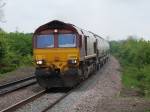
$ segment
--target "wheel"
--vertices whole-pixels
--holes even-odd
[[[96,73],[97,69],[97,64],[95,64],[97,63],[93,64],[93,73]]]
[[[83,69],[83,75],[85,79],[88,78],[88,70],[87,66],[84,66]]]
[[[78,69],[78,74],[80,78],[81,81],[84,80],[84,74],[82,69]]]
[[[99,63],[97,64],[96,65],[97,72],[100,68],[100,64]]]

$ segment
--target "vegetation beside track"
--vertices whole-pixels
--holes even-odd
[[[0,31],[0,74],[1,74],[0,76],[2,76],[2,74],[8,72],[12,71],[21,66],[25,66],[32,65],[32,34],[27,34],[15,32],[16,33],[7,33],[3,31]]]
[[[111,41],[111,51],[115,57],[116,56],[119,59],[122,66],[123,75],[122,76],[122,81],[126,88],[127,87],[133,89],[138,89],[141,94],[142,95],[146,97],[150,97],[150,41],[146,41],[142,39],[138,40],[133,38],[128,38],[127,40],[119,41]]]

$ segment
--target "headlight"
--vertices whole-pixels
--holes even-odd
[[[39,60],[35,62],[39,65],[43,64],[43,61],[41,60]]]
[[[72,60],[68,60],[68,64],[71,64],[76,65],[77,64],[77,60],[75,59],[70,59]]]

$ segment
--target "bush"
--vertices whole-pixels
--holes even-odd
[[[11,71],[15,69],[20,66],[25,65],[31,65],[32,63],[32,37],[31,39],[32,35],[31,34],[17,33],[10,33],[0,32],[0,72],[1,74],[4,73]]]
[[[131,38],[129,38],[129,39],[121,41],[115,42],[117,41],[112,41],[111,44],[111,52],[117,57],[118,57],[123,68],[123,74],[122,78],[123,84],[127,87],[133,88],[137,88],[140,89],[141,93],[146,96],[150,96],[150,42],[148,41],[142,40],[144,39],[138,40]]]

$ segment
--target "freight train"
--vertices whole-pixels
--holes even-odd
[[[96,34],[93,33],[79,28],[72,24],[62,22],[62,21],[55,20],[50,22],[43,25],[36,29],[33,36],[33,52],[34,58],[36,65],[36,69],[35,74],[38,84],[46,89],[48,89],[54,87],[73,87],[82,81],[89,77],[89,75],[95,72],[108,60],[109,56],[109,43],[104,39]]]

